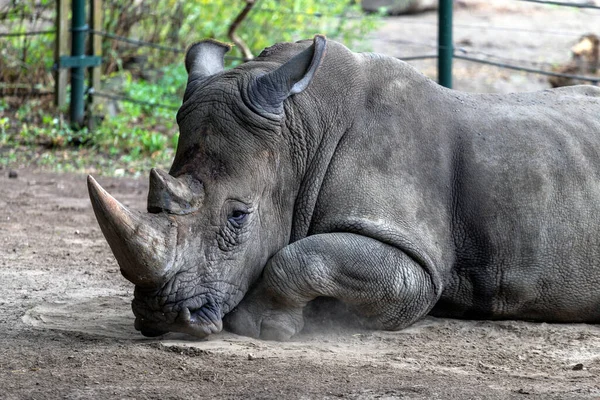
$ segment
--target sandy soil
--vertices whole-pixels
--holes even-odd
[[[122,277],[96,223],[87,196],[84,175],[57,175],[23,168],[16,179],[8,179],[8,169],[0,170],[0,399],[92,398],[121,399],[257,398],[276,399],[340,398],[359,399],[409,399],[516,398],[572,399],[600,398],[600,326],[587,325],[561,325],[507,321],[499,322],[426,319],[401,332],[343,331],[336,327],[308,326],[307,331],[289,343],[264,342],[224,333],[199,342],[174,333],[158,339],[145,339],[134,330],[131,309],[132,287]],[[556,8],[501,6],[508,2],[488,2],[497,5],[456,10],[456,22],[502,26],[526,26],[549,30],[582,32],[589,17]],[[552,60],[567,59],[569,46],[578,35],[545,37],[531,34],[515,39],[488,29],[486,33],[456,30],[456,40],[480,44],[489,52],[495,49],[514,58]],[[509,92],[547,87],[544,78],[511,72],[497,79],[498,70],[457,64],[456,88],[467,90]],[[435,13],[417,16],[388,19],[374,43],[377,50],[394,55],[409,55],[408,47],[418,54],[422,49],[404,46],[390,47],[389,39],[404,37],[435,43],[435,26],[404,21],[435,21]],[[147,180],[99,177],[101,183],[127,205],[144,210]],[[434,65],[420,64],[427,74]]]

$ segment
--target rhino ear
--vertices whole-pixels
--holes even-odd
[[[188,75],[188,81],[207,77],[223,71],[224,67],[224,55],[231,49],[230,45],[211,39],[207,39],[193,44],[187,51],[185,59],[185,64]]]
[[[283,102],[290,96],[302,92],[308,87],[321,63],[326,51],[326,38],[320,34],[314,37],[312,45],[291,59],[274,71],[259,77],[249,91],[251,103],[256,106],[257,111],[275,114],[281,114],[283,109]]]

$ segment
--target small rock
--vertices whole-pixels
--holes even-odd
[[[247,359],[251,361],[256,359],[254,355],[250,353],[250,355],[249,353]]]
[[[579,371],[579,370],[583,370],[584,366],[582,363],[579,363],[575,365],[572,368],[572,370]]]
[[[12,179],[16,179],[18,176],[18,175],[17,171],[13,170],[10,170],[8,176],[8,177]]]

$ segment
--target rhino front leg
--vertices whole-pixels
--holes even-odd
[[[266,339],[287,340],[303,328],[302,310],[309,301],[321,296],[335,298],[344,302],[354,310],[367,328],[394,330],[406,327],[425,315],[437,301],[441,288],[434,285],[432,276],[420,265],[399,249],[371,238],[351,233],[332,233],[310,236],[285,247],[273,257],[266,266],[261,279],[235,309],[224,318],[227,329],[239,334]]]

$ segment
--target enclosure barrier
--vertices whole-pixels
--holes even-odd
[[[453,25],[452,21],[453,11],[453,0],[439,0],[438,11],[438,82],[439,84],[448,88],[452,88],[452,61],[454,49],[453,46]]]
[[[67,0],[56,0],[56,29],[13,33],[0,33],[0,37],[10,37],[44,35],[55,35],[55,104],[62,107],[66,102],[68,68],[71,69],[71,90],[70,115],[73,122],[81,124],[84,114],[84,102],[85,96],[90,102],[95,97],[127,102],[173,110],[177,110],[179,106],[175,104],[169,104],[132,98],[118,93],[111,93],[100,91],[100,42],[102,38],[127,43],[134,46],[145,47],[182,54],[186,50],[156,43],[133,39],[103,31],[101,18],[102,0],[88,0],[90,5],[90,26],[86,24],[85,0],[72,0],[73,14],[71,29],[67,28],[69,11]],[[454,45],[452,38],[453,26],[479,28],[475,26],[452,24],[452,0],[439,0],[438,15],[438,44],[434,45],[401,39],[389,40],[393,42],[426,46],[436,49],[438,54],[429,54],[400,58],[406,61],[429,59],[438,59],[438,82],[447,87],[452,87],[452,60],[457,59],[530,73],[581,80],[596,84],[600,82],[600,77],[565,74],[537,68],[532,68],[513,64],[522,60],[503,59],[509,63],[473,57],[468,54],[477,54],[489,58],[502,59],[503,57],[478,51],[468,50]],[[562,1],[528,0],[515,0],[532,3],[600,10],[599,6],[586,3],[569,3]],[[317,12],[311,13],[295,13],[317,18],[356,18],[348,15],[328,15]],[[508,31],[524,31],[540,33],[554,33],[550,31],[541,31],[518,28],[485,27],[488,29],[498,29]],[[85,87],[84,69],[92,69],[87,89]],[[71,56],[66,55],[69,32],[72,36]],[[285,10],[258,8],[257,10],[279,13],[291,13]],[[87,55],[85,49],[85,37],[90,35],[90,44]],[[247,61],[246,58],[227,56],[231,60]],[[51,93],[31,90],[30,95]],[[0,82],[0,89],[4,88]]]

